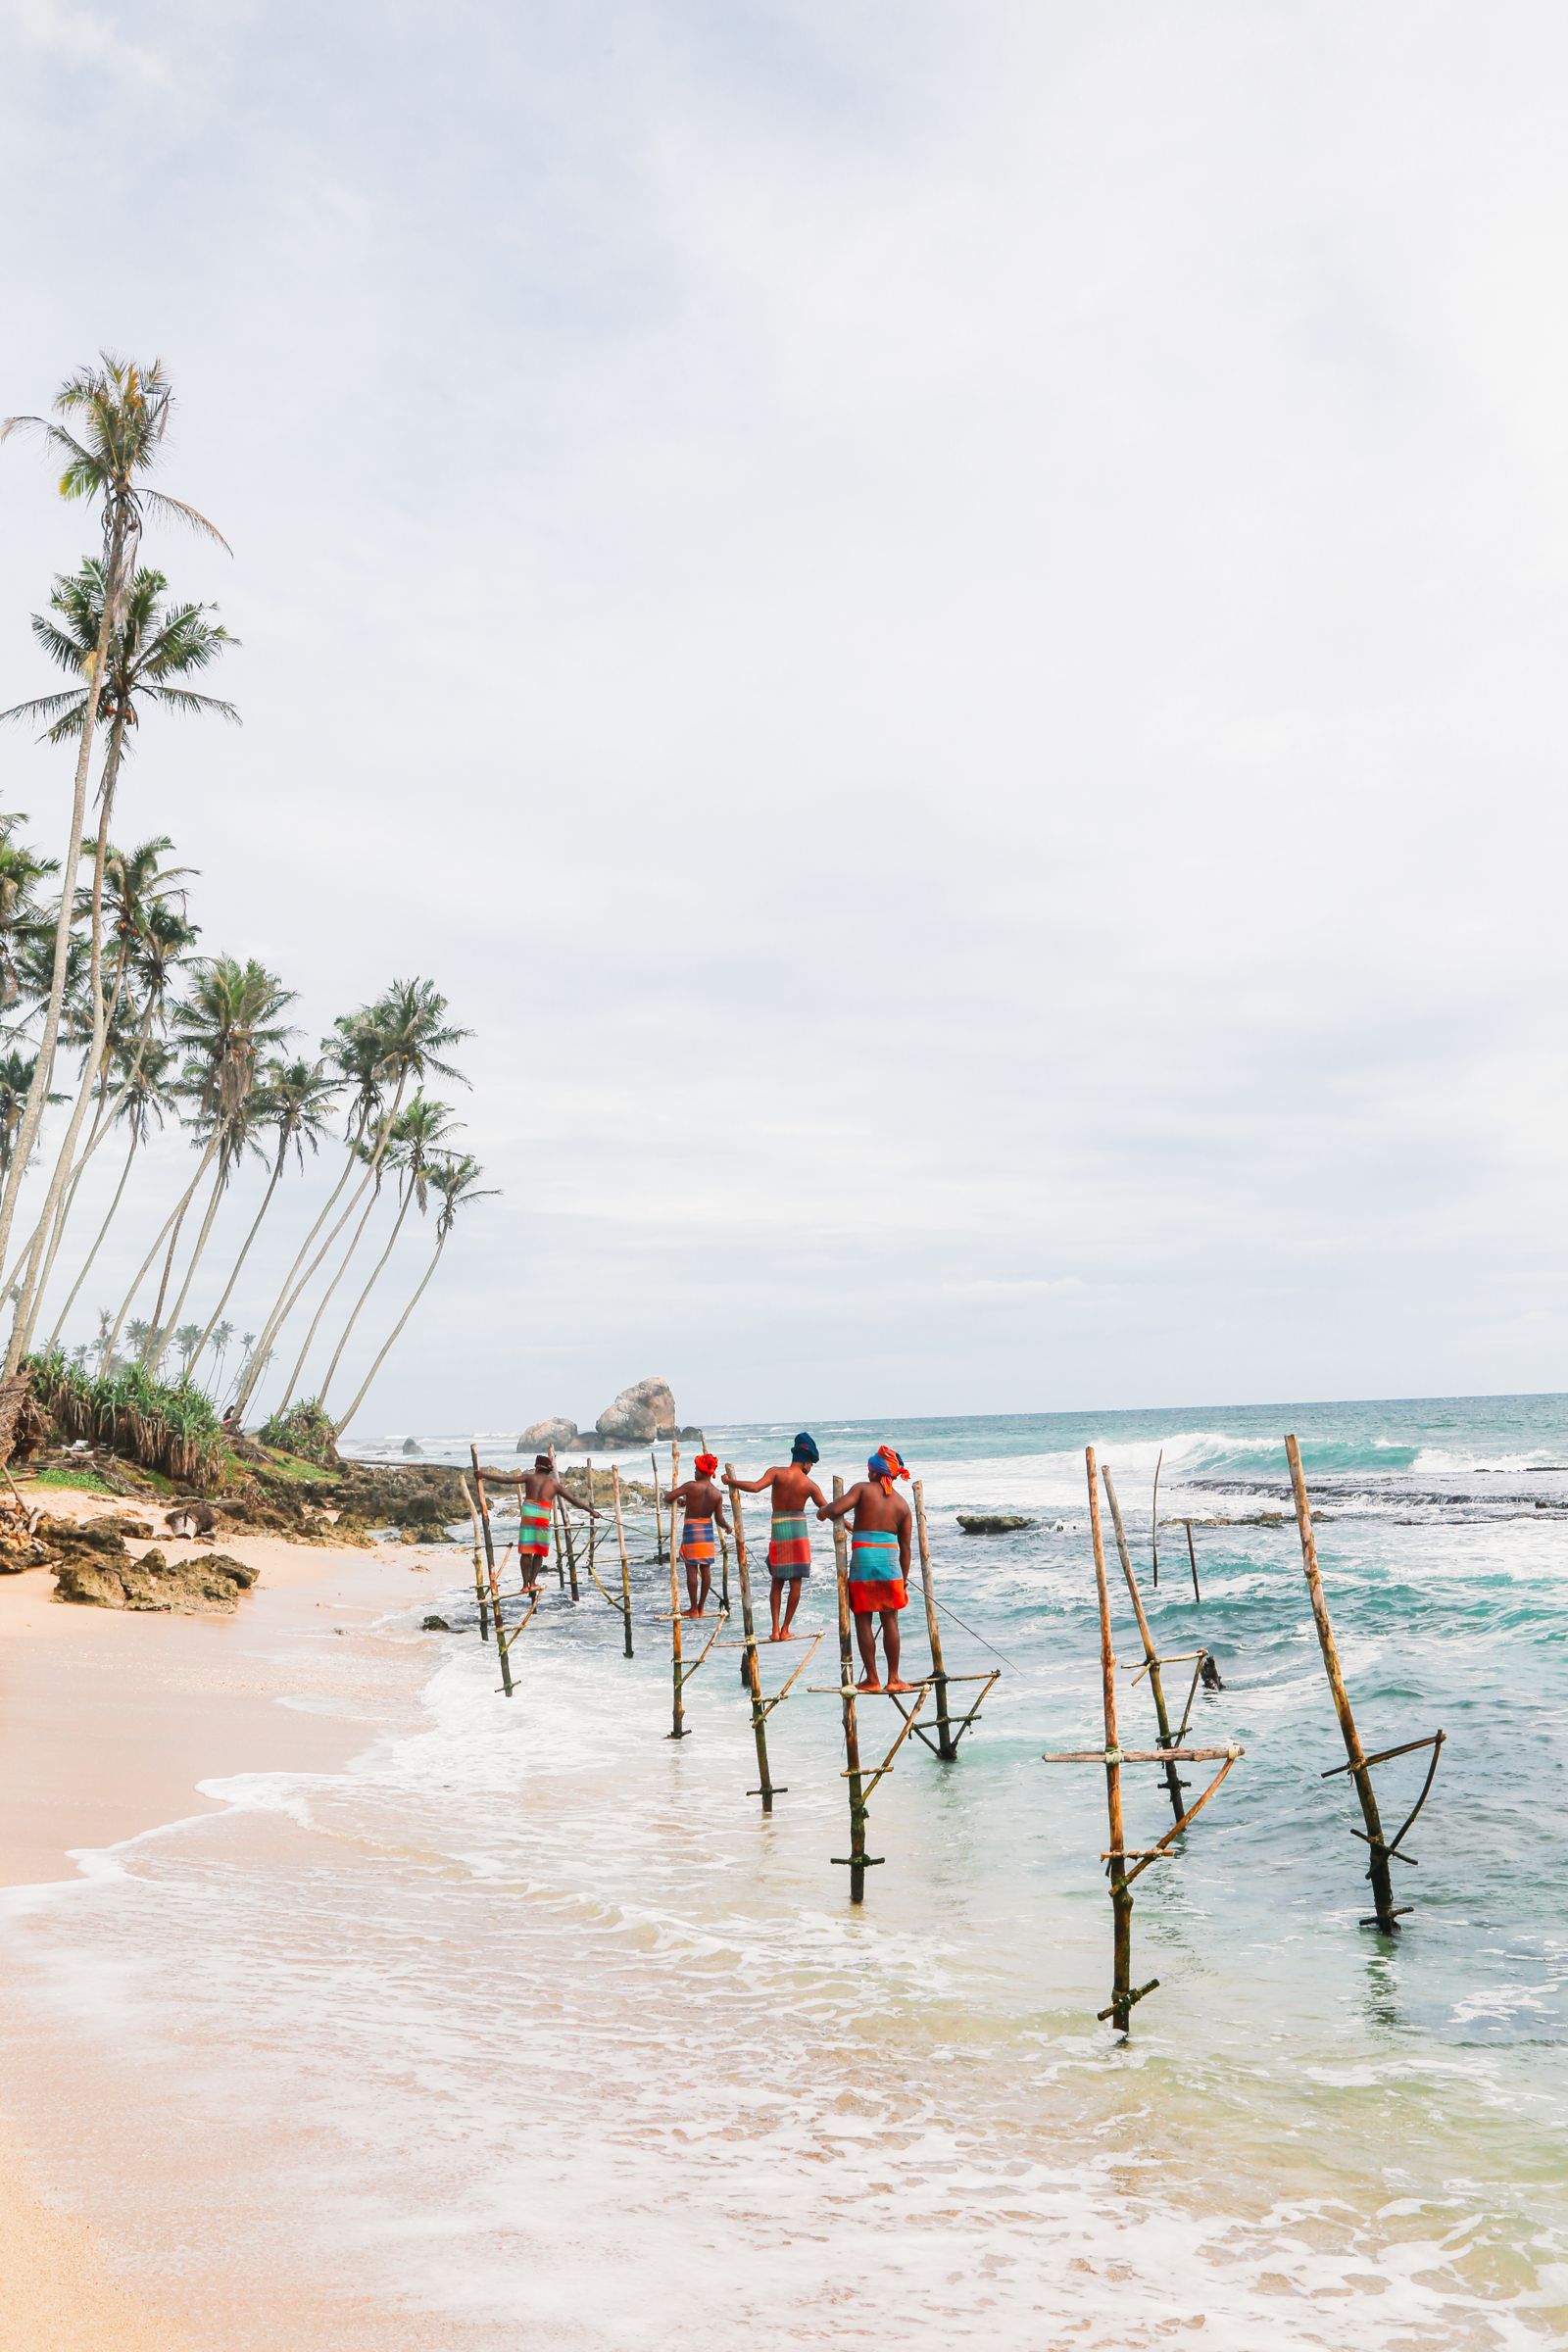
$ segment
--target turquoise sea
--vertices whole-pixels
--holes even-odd
[[[867,1449],[890,1438],[923,1482],[955,1673],[1003,1665],[982,1723],[945,1767],[911,1740],[873,1798],[871,1851],[885,1858],[850,1905],[833,1634],[771,1721],[776,1812],[760,1815],[736,1650],[720,1646],[690,1684],[685,1741],[668,1732],[667,1580],[632,1518],[637,1655],[597,1594],[575,1609],[554,1587],[518,1647],[517,1696],[499,1696],[463,1554],[448,1556],[445,1595],[426,1594],[357,1641],[364,1749],[343,1773],[254,1775],[222,1786],[228,1811],[84,1861],[80,1886],[13,1901],[8,1935],[22,1978],[42,1977],[87,2031],[162,2020],[160,2045],[198,2131],[237,2103],[270,2122],[278,2181],[252,2183],[242,2221],[271,2263],[342,2274],[403,2299],[411,2345],[1529,2347],[1568,2334],[1568,1399],[1558,1396],[814,1423],[808,1411],[774,1428],[707,1423],[712,1447],[744,1472],[783,1457],[801,1420],[815,1430],[824,1468],[859,1476]],[[1225,1683],[1194,1705],[1193,1737],[1247,1749],[1178,1854],[1136,1886],[1134,1980],[1159,1979],[1128,2039],[1095,2022],[1110,1991],[1103,1774],[1040,1752],[1101,1742],[1097,1628],[1083,1449],[1112,1468],[1159,1645],[1213,1651]],[[1282,1440],[1298,1433],[1318,1520],[1318,1553],[1365,1745],[1448,1735],[1391,1938],[1357,1925],[1367,1911],[1352,1797],[1306,1601]],[[1124,1745],[1153,1729],[1126,1595],[1110,1552]],[[1170,1818],[1152,1768],[1125,1774],[1130,1842],[1148,1844]],[[1425,1758],[1400,1758],[1380,1774],[1387,1818],[1414,1799]],[[802,1626],[833,1627],[825,1530]],[[466,1459],[468,1434],[414,1433],[426,1458]],[[966,1536],[957,1514],[1022,1514],[1008,1536]],[[1151,1576],[1152,1476],[1162,1450],[1157,1591]],[[480,1438],[481,1454],[509,1465],[514,1433]]]

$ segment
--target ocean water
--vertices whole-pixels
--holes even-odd
[[[689,1740],[670,1742],[667,1592],[646,1518],[631,1518],[637,1656],[621,1657],[619,1615],[551,1589],[516,1651],[517,1696],[504,1699],[456,1559],[450,1585],[355,1639],[344,1699],[365,1740],[341,1773],[252,1775],[210,1786],[226,1810],[82,1859],[78,1884],[13,1895],[4,1932],[13,1983],[71,2022],[123,2132],[127,2107],[168,2178],[222,2164],[225,2259],[260,2279],[326,2281],[338,2300],[313,2343],[358,2345],[360,2296],[397,2301],[410,2346],[936,2345],[1074,2346],[1537,2347],[1568,2335],[1568,1856],[1564,1837],[1568,1635],[1568,1398],[1540,1396],[815,1426],[827,1470],[858,1476],[870,1444],[889,1437],[925,1484],[951,1672],[1004,1671],[954,1766],[908,1741],[873,1798],[866,1903],[852,1909],[837,1704],[827,1531],[799,1623],[828,1635],[769,1730],[777,1809],[762,1820],[736,1649],[719,1645],[688,1686]],[[1091,1442],[1115,1476],[1159,1647],[1214,1652],[1226,1687],[1195,1701],[1192,1738],[1248,1751],[1198,1824],[1135,1886],[1134,1982],[1159,1978],[1125,2042],[1095,2019],[1111,1988],[1103,1773],[1039,1757],[1101,1740],[1098,1642],[1082,1454]],[[1285,1471],[1284,1430],[1300,1435],[1341,1654],[1366,1746],[1448,1735],[1397,1894],[1413,1906],[1397,1937],[1367,1930],[1364,1848],[1317,1650]],[[1152,1738],[1135,1630],[1111,1551],[1123,1744]],[[1170,1821],[1153,1768],[1125,1772],[1129,1842],[1148,1844]],[[792,1429],[708,1428],[710,1444],[745,1472],[779,1457]],[[1180,1525],[1161,1525],[1159,1587],[1151,1578],[1152,1475],[1161,1449],[1160,1520],[1193,1520],[1200,1600]],[[1380,1772],[1386,1820],[1414,1800],[1424,1755]],[[965,1537],[956,1514],[990,1507],[1031,1517],[1017,1535]],[[896,1728],[885,1699],[861,1708],[866,1755]],[[426,1458],[466,1459],[468,1438],[416,1432]],[[910,1663],[924,1658],[917,1607],[905,1619]],[[799,1653],[763,1649],[769,1688]],[[450,1638],[416,1631],[429,1607],[451,1617]]]

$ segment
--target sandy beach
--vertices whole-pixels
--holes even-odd
[[[280,1638],[323,1620],[350,1630],[417,1595],[434,1563],[447,1570],[452,1555],[438,1547],[334,1548],[225,1535],[222,1547],[260,1570],[260,1580],[232,1617],[125,1613],[58,1603],[46,1570],[0,1578],[0,1882],[9,1888],[74,1878],[73,1852],[112,1845],[169,1822],[222,1808],[198,1791],[197,1782],[241,1771],[330,1769],[363,1740],[363,1730],[339,1715],[301,1707],[298,1666],[285,1677],[268,1653]],[[132,2287],[113,2227],[115,2183],[89,2213],[60,2205],[61,2153],[70,2147],[78,2122],[68,2105],[24,2137],[0,2093],[0,2343],[5,2352],[222,2352],[207,2318],[199,2337],[183,2323],[172,2279],[148,2282],[144,2259]],[[45,1505],[56,1514],[84,1520],[124,1508],[109,1497],[55,1492]],[[213,1542],[160,1538],[171,1559],[210,1550]],[[330,1700],[339,1689],[327,1656],[318,1679],[318,1696]]]

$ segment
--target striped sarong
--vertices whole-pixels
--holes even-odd
[[[696,1567],[712,1565],[716,1556],[713,1518],[695,1518],[688,1516],[684,1523],[679,1556],[686,1564]]]
[[[550,1503],[522,1498],[520,1505],[517,1545],[520,1556],[547,1556],[551,1546],[551,1526],[554,1508]]]
[[[773,1576],[794,1579],[809,1576],[811,1568],[811,1544],[808,1519],[805,1514],[795,1515],[773,1515],[767,1564]]]
[[[857,1614],[888,1610],[902,1610],[906,1604],[906,1590],[899,1569],[899,1538],[895,1531],[857,1531],[853,1534],[849,1580],[850,1608]]]

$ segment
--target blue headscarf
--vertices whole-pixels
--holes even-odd
[[[890,1446],[884,1445],[868,1458],[868,1471],[870,1480],[880,1484],[885,1494],[891,1494],[895,1478],[908,1480],[909,1472],[895,1449]]]
[[[796,1436],[792,1448],[791,1461],[807,1465],[814,1465],[820,1457],[818,1448],[810,1434],[803,1431]]]

